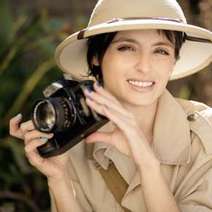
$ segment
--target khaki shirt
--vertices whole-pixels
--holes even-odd
[[[212,109],[204,104],[175,98],[166,90],[159,100],[159,105],[155,121],[152,148],[156,156],[161,161],[161,171],[182,212],[212,212]],[[77,199],[84,211],[89,212],[93,211],[98,212],[119,212],[123,211],[107,187],[101,175],[98,170],[99,166],[107,169],[111,160],[118,170],[129,186],[122,200],[121,205],[133,212],[147,212],[144,202],[139,174],[135,164],[131,158],[120,152],[114,147],[104,143],[97,142],[94,146],[93,155],[93,159],[88,158],[87,145],[82,141],[70,150],[70,164],[69,169],[70,179],[73,183]],[[102,131],[111,131],[114,125],[110,122],[100,129]],[[51,198],[52,211],[56,211],[53,198]],[[204,118],[197,112],[204,109]]]

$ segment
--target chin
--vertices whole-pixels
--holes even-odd
[[[139,98],[138,96],[132,97],[132,96],[128,98],[127,97],[126,95],[125,97],[119,100],[125,105],[127,105],[133,107],[145,107],[150,106],[157,102],[158,98],[148,97],[141,98],[143,97],[140,96]]]

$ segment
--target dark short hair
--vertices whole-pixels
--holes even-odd
[[[103,78],[102,73],[100,66],[96,66],[92,64],[92,61],[93,57],[96,57],[100,64],[108,47],[117,33],[118,32],[110,32],[112,33],[107,33],[99,34],[89,38],[87,42],[87,48],[88,46],[87,55],[87,61],[89,69],[88,75],[91,75],[95,77],[98,81],[102,83]],[[175,55],[176,61],[179,57],[179,53],[182,45],[184,41],[184,33],[176,31],[164,30],[158,30],[158,34],[163,33],[169,41],[175,45]]]

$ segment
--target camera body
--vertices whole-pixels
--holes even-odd
[[[98,114],[86,105],[83,89],[88,88],[89,90],[93,90],[93,80],[78,81],[62,79],[54,82],[46,88],[43,92],[45,98],[37,101],[34,106],[32,114],[32,120],[37,130],[47,133],[54,133],[54,136],[45,143],[37,148],[39,153],[43,157],[48,157],[58,155],[63,153],[78,143],[90,134],[94,132],[103,125],[108,122],[108,119]]]

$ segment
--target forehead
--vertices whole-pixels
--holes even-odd
[[[121,39],[119,38],[134,39],[139,41],[152,42],[161,41],[165,41],[170,43],[170,42],[163,32],[155,29],[151,30],[136,30],[120,31],[115,35],[114,40]]]

